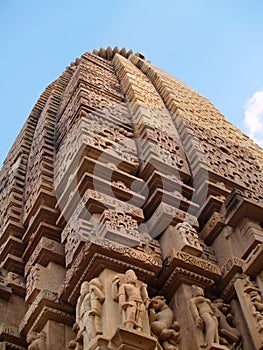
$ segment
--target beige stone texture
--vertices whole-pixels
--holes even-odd
[[[47,87],[37,101],[3,164],[0,176],[0,350],[7,350],[193,350],[263,350],[263,267],[262,263],[263,253],[263,150],[227,120],[212,103],[179,80],[151,64],[141,53],[134,54],[131,50],[107,47],[85,53],[69,65],[59,78]]]

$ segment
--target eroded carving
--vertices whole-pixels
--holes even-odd
[[[113,292],[113,300],[118,301],[123,312],[122,320],[123,326],[129,329],[135,329],[138,331],[142,331],[143,325],[143,320],[147,309],[149,304],[149,300],[147,290],[147,285],[143,283],[139,286],[137,277],[134,271],[130,269],[126,271],[122,282],[118,275],[114,277],[112,284]]]
[[[104,231],[108,229],[117,231],[121,234],[131,236],[140,240],[141,236],[138,229],[138,224],[136,220],[132,218],[132,216],[126,213],[121,211],[112,210],[108,209],[110,210],[104,210],[103,214],[100,219],[100,235],[104,236],[105,235]]]
[[[29,332],[27,335],[27,336],[26,340],[29,345],[28,348],[28,350],[46,350],[46,334],[43,332],[39,333],[35,332]]]
[[[250,276],[247,276],[244,281],[244,291],[247,301],[248,301],[249,309],[256,323],[257,327],[259,333],[263,336],[263,304],[261,294],[260,296],[260,291],[255,282],[251,281],[249,277]]]
[[[220,342],[225,345],[231,348],[231,345],[233,349],[233,347],[239,340],[241,336],[239,330],[232,326],[233,315],[230,312],[230,305],[225,303],[223,299],[217,299],[213,301],[213,306],[214,306],[213,310],[218,320],[219,330]]]
[[[178,349],[179,338],[180,334],[179,333],[180,327],[177,321],[175,321],[173,312],[167,304],[166,299],[162,296],[157,296],[152,298],[149,306],[149,319],[151,330],[158,339],[164,350],[174,350]]]
[[[188,246],[188,250],[195,255],[201,255],[203,250],[201,245],[199,239],[196,229],[193,228],[188,222],[184,221],[185,222],[179,223],[175,226],[174,233],[179,236],[181,243],[182,249],[185,249],[184,246]]]
[[[199,341],[201,347],[206,347],[210,348],[213,343],[219,344],[218,320],[214,311],[212,303],[209,299],[204,297],[204,291],[200,286],[192,285],[192,297],[190,300],[189,304],[192,315],[196,325],[202,332],[203,337]]]
[[[102,305],[105,299],[103,291],[103,287],[102,283],[99,278],[94,278],[90,282],[84,281],[81,286],[80,296],[78,299],[76,309],[76,323],[74,328],[78,330],[76,340],[75,339],[76,344],[83,344],[85,350],[90,342],[96,335],[102,334],[102,328],[101,317]]]

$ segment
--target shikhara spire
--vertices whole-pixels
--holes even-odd
[[[262,349],[263,309],[263,267],[262,263],[263,221],[263,150],[223,117],[212,103],[175,78],[145,60],[143,55],[130,50],[107,47],[87,53],[69,65],[63,74],[46,88],[34,107],[4,162],[0,177],[0,308],[0,349],[84,349],[100,349],[101,345],[113,350],[163,349],[168,350],[210,349]]]

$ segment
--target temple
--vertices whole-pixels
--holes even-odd
[[[36,103],[3,164],[0,179],[0,350],[228,350],[263,350],[263,150],[225,118],[212,103],[179,80],[151,64],[142,54],[122,49],[108,47],[85,54],[67,67],[63,74],[46,88]]]

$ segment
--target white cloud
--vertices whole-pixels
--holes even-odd
[[[253,95],[247,102],[245,105],[245,109],[244,113],[245,113],[244,123],[247,130],[248,136],[250,137],[256,142],[263,147],[263,90],[259,90],[261,91],[256,91]]]

